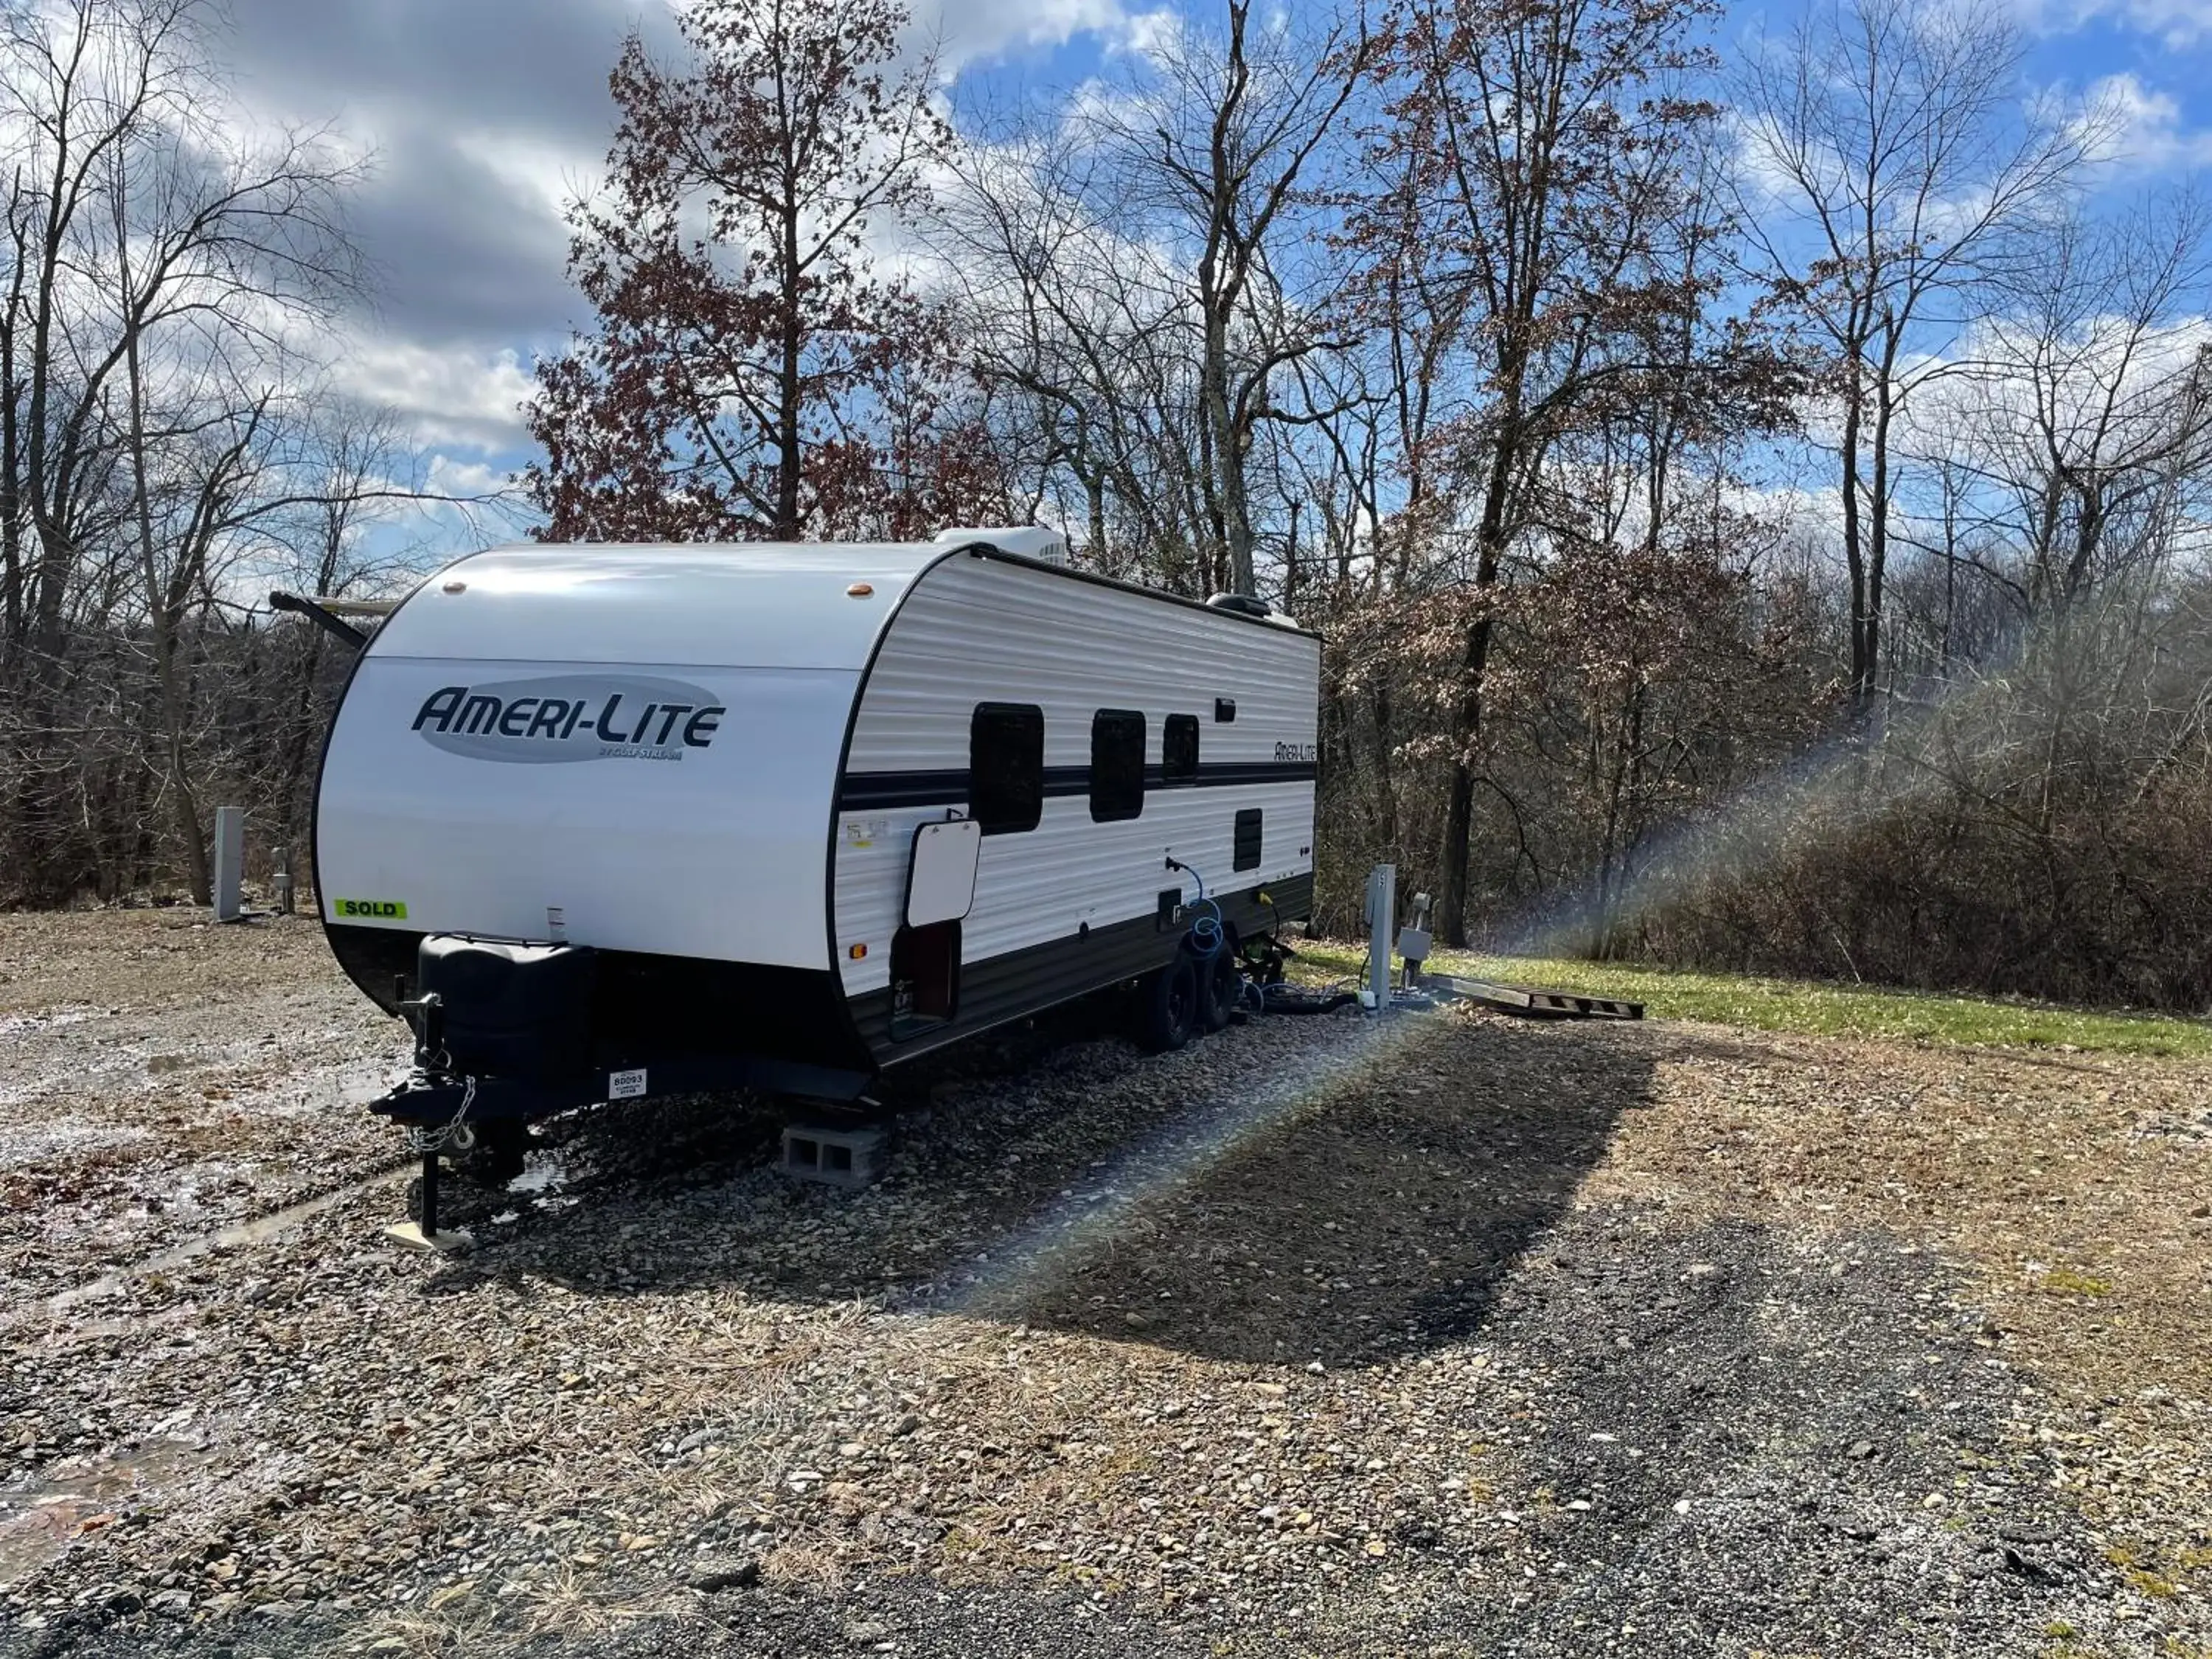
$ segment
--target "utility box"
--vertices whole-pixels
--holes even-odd
[[[233,805],[216,808],[213,853],[212,896],[216,921],[230,922],[241,919],[245,810]]]

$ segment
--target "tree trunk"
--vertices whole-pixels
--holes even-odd
[[[1854,349],[1850,382],[1845,394],[1841,451],[1843,535],[1850,592],[1850,692],[1855,711],[1863,708],[1871,676],[1865,653],[1867,605],[1867,588],[1859,489],[1859,458],[1862,416],[1861,401],[1862,362]]]
[[[1449,726],[1454,754],[1449,768],[1437,906],[1437,925],[1449,945],[1463,949],[1468,941],[1465,915],[1471,851],[1472,805],[1475,776],[1471,752],[1480,734],[1484,683],[1494,625],[1488,606],[1489,590],[1497,585],[1502,568],[1506,518],[1515,461],[1517,456],[1518,362],[1513,362],[1516,380],[1495,441],[1479,533],[1477,568],[1473,585],[1479,610],[1467,633],[1460,675],[1460,689]]]
[[[181,606],[161,580],[149,489],[139,331],[129,325],[125,338],[130,424],[127,437],[132,475],[134,510],[163,720],[162,749],[166,782],[193,902],[205,907],[214,902],[209,855],[187,756],[188,701],[179,670]],[[127,307],[131,294],[128,229],[119,194],[117,205],[119,270]]]

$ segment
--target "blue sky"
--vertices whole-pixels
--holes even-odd
[[[335,124],[350,143],[374,150],[377,173],[356,204],[357,231],[377,274],[375,298],[349,319],[338,343],[337,381],[347,392],[396,410],[433,484],[458,491],[488,486],[529,459],[517,409],[536,353],[556,349],[586,312],[566,283],[562,200],[589,181],[603,155],[613,114],[604,80],[623,34],[634,26],[664,41],[673,36],[665,7],[627,0],[359,0],[325,5],[291,0],[234,0],[233,69],[240,100],[261,115]],[[2117,196],[2191,173],[2212,175],[2212,0],[2004,0],[2035,36],[2029,71],[2038,82],[2080,94],[2103,82],[2130,109],[2130,124],[2104,187]],[[918,0],[916,35],[939,37],[964,97],[1052,97],[1156,34],[1175,8],[1143,0]],[[1721,41],[1789,15],[1784,7],[1742,7],[1721,21]],[[480,532],[447,521],[406,527],[453,543]],[[1182,9],[1202,21],[1209,9],[1192,3]]]

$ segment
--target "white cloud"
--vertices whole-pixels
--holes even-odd
[[[495,129],[456,133],[452,141],[455,149],[550,218],[563,222],[570,202],[592,187],[604,166],[604,143],[595,149],[551,142],[537,136]]]
[[[508,475],[505,469],[482,462],[459,460],[441,452],[431,456],[426,479],[427,494],[463,498],[492,495],[505,487]]]
[[[1130,14],[1119,0],[939,0],[915,7],[915,35],[939,44],[946,67],[953,70],[1024,49],[1050,48],[1086,33],[1101,36],[1109,48],[1127,46],[1141,51],[1141,40],[1171,13],[1160,11]]]
[[[342,391],[368,405],[394,410],[422,441],[500,453],[526,446],[527,438],[519,406],[533,391],[533,382],[516,349],[503,348],[485,353],[462,349],[436,347],[383,337],[358,341],[334,366]]]
[[[2078,28],[2093,20],[2107,19],[2154,38],[2170,51],[2185,50],[2212,39],[2212,0],[2024,0],[2019,9],[2028,26],[2046,33],[2064,33]]]
[[[2153,171],[2183,170],[2212,164],[2212,130],[2185,127],[2180,105],[2172,94],[2145,85],[2131,70],[2105,76],[2089,87],[2088,106],[2109,118],[2109,130],[2100,136],[2096,159]]]

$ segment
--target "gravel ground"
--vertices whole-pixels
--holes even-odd
[[[213,931],[180,911],[0,920],[0,1654],[803,1655],[1992,1655],[2212,1656],[2212,1196],[2203,1066],[1770,1037],[1688,1025],[1531,1025],[1468,1014],[1259,1021],[1158,1060],[1071,1025],[972,1054],[914,1081],[887,1180],[864,1194],[793,1187],[766,1168],[775,1122],[757,1109],[702,1100],[551,1125],[520,1190],[475,1203],[476,1252],[439,1261],[385,1243],[403,1196],[394,1137],[358,1109],[403,1047],[328,964],[312,921]]]

